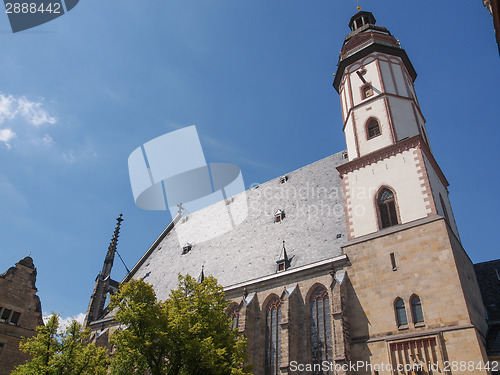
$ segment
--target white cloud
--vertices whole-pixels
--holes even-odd
[[[11,120],[20,117],[33,126],[38,127],[44,124],[56,124],[56,118],[52,116],[42,107],[43,103],[28,100],[25,96],[16,97],[12,95],[8,95],[0,94],[0,124],[7,120]]]
[[[72,164],[76,161],[73,151],[69,151],[68,153],[64,153],[62,154],[63,158],[67,163]]]
[[[10,149],[11,147],[9,141],[16,137],[16,133],[11,130],[10,128],[5,128],[7,129],[0,129],[0,142],[3,142],[6,146],[6,147]]]
[[[63,317],[59,316],[59,330],[58,330],[60,333],[64,331],[70,324],[73,319],[80,323],[83,327],[83,323],[85,318],[85,314],[84,313],[80,313],[75,316],[62,318]],[[43,319],[44,323],[47,323],[52,314],[44,316],[43,315]]]
[[[55,143],[52,137],[48,134],[44,134],[41,140],[45,145],[50,146],[54,144],[56,144]]]

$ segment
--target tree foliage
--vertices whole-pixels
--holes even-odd
[[[152,286],[141,280],[132,280],[120,286],[120,292],[111,298],[111,308],[115,309],[115,319],[126,328],[116,332],[110,337],[113,345],[112,374],[144,373],[148,371],[153,375],[165,374],[170,375],[240,375],[249,373],[244,364],[246,360],[246,339],[230,328],[228,317],[226,313],[228,305],[222,288],[213,277],[207,277],[200,283],[188,275],[184,277],[179,275],[179,287],[171,292],[169,298],[163,302],[157,300]]]
[[[89,375],[105,375],[107,371],[109,360],[105,349],[94,344],[88,341],[89,333],[87,330],[83,330],[81,325],[74,319],[62,334],[58,332],[59,324],[59,317],[54,313],[49,319],[46,325],[37,327],[37,335],[31,338],[24,338],[20,344],[20,349],[24,352],[28,353],[32,356],[32,360],[16,368],[10,375],[31,375],[35,374],[46,375],[68,375],[72,374]]]

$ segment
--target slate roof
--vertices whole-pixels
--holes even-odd
[[[282,183],[282,178],[277,178],[246,191],[235,196],[225,208],[230,209],[232,205],[240,204],[246,200],[248,207],[248,216],[238,225],[228,232],[210,239],[211,233],[222,225],[214,215],[213,205],[193,213],[179,220],[174,225],[175,219],[136,265],[125,279],[134,278],[143,278],[154,286],[158,298],[167,299],[170,290],[177,287],[177,277],[178,273],[199,277],[203,265],[205,276],[214,275],[225,288],[237,284],[277,273],[277,261],[283,257],[283,240],[290,260],[290,268],[295,268],[342,255],[342,246],[347,242],[344,211],[344,202],[341,180],[336,167],[346,162],[345,152],[340,152],[287,174],[286,182]],[[284,210],[284,219],[280,222],[275,222],[275,213],[279,210]],[[193,246],[187,254],[182,255],[184,240]],[[189,224],[196,230],[189,232],[182,229]],[[199,238],[210,238],[200,242]],[[177,233],[182,238],[179,242]]]

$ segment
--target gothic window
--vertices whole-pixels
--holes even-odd
[[[417,295],[413,295],[410,300],[411,309],[413,322],[415,324],[424,322],[424,320],[422,308],[420,299]]]
[[[231,328],[232,330],[237,329],[239,325],[239,320],[240,308],[237,304],[231,311],[229,315],[231,319]]]
[[[361,87],[361,91],[362,99],[365,99],[369,97],[373,96],[373,87],[370,85],[372,84],[367,84]]]
[[[400,298],[397,298],[394,304],[396,316],[396,322],[398,326],[399,327],[407,325],[408,323],[406,314],[404,301]]]
[[[280,325],[281,303],[280,299],[276,297],[267,304],[266,311],[266,324],[265,357],[265,375],[275,375],[279,374],[280,356]]]
[[[378,122],[376,119],[372,119],[368,122],[367,127],[367,139],[370,139],[375,137],[381,134],[380,127]]]
[[[390,189],[384,188],[379,194],[377,201],[378,205],[381,223],[381,227],[384,228],[399,224],[396,207],[395,201],[394,194]]]
[[[332,343],[331,326],[329,300],[328,292],[324,288],[320,287],[315,290],[315,291],[311,298],[310,304],[311,308],[311,338],[312,360],[313,364],[317,364],[320,369],[323,361],[332,361]],[[321,371],[314,371],[313,374],[325,374]]]
[[[450,223],[449,217],[447,211],[444,201],[441,195],[442,194],[439,194],[440,200],[441,205],[443,210],[444,215],[447,222]]]

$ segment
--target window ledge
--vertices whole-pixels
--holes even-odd
[[[425,323],[423,322],[418,322],[413,325],[417,328],[424,327],[425,327]]]
[[[401,330],[408,330],[409,328],[408,324],[404,324],[406,325],[402,325],[398,326],[398,329]]]
[[[378,137],[382,135],[382,133],[379,133],[379,134],[369,137],[368,135],[367,140],[371,140]]]

